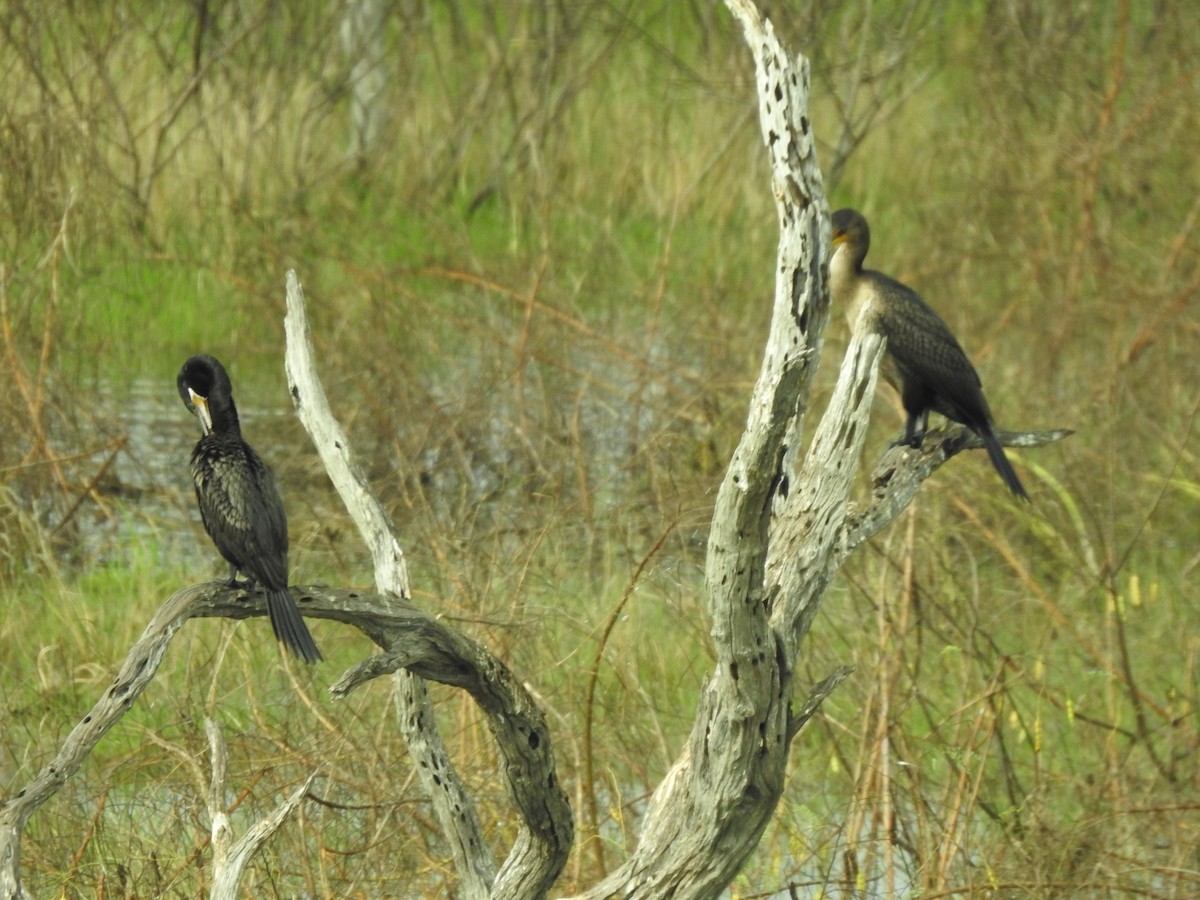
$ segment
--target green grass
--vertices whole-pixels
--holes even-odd
[[[221,10],[202,42],[202,88],[158,131],[191,79],[196,22],[187,6],[127,17],[56,7],[40,18],[54,27],[5,35],[0,231],[7,285],[0,414],[0,587],[10,599],[0,630],[0,796],[26,783],[96,700],[155,609],[175,588],[222,572],[191,507],[184,461],[191,434],[172,382],[182,358],[203,348],[230,363],[249,436],[278,471],[290,516],[294,581],[365,584],[371,568],[288,404],[282,372],[283,274],[294,266],[305,286],[323,378],[407,551],[418,603],[445,613],[504,657],[544,704],[582,836],[593,794],[608,867],[635,841],[647,796],[681,748],[710,658],[699,565],[715,488],[741,428],[770,313],[777,224],[755,113],[750,57],[725,10],[678,5],[533,7],[436,4],[388,27],[393,115],[366,167],[349,160],[344,58],[319,14]],[[907,280],[944,314],[976,362],[1001,428],[1074,427],[1065,443],[1012,455],[1036,502],[1015,507],[980,453],[957,458],[928,481],[912,511],[851,558],[824,605],[801,662],[800,689],[848,662],[859,667],[795,742],[789,792],[733,893],[826,892],[1187,897],[1197,893],[1197,612],[1189,591],[1197,560],[1195,217],[1195,30],[1182,11],[1102,4],[1081,18],[1068,9],[957,4],[902,22],[879,8],[865,27],[858,7],[808,8],[777,24],[792,46],[813,53],[813,123],[826,164],[839,133],[838,106],[861,45],[871,89],[886,102],[830,191],[833,204],[860,207],[873,223],[870,264]],[[454,880],[396,730],[385,684],[332,704],[323,685],[371,651],[364,638],[318,622],[313,633],[331,661],[311,677],[281,663],[264,621],[193,621],[177,636],[157,681],[27,831],[23,869],[33,894],[198,896],[206,892],[205,715],[226,726],[235,829],[243,830],[316,768],[320,797],[255,860],[246,889],[255,895],[405,896],[451,891]],[[98,471],[104,454],[51,464],[121,435],[133,410],[80,387],[161,382],[164,449],[180,434],[178,464],[141,486]],[[499,849],[512,827],[486,725],[459,693],[437,689],[441,725]],[[882,389],[867,449],[871,459],[902,427],[894,397]],[[596,880],[594,848],[580,845],[559,888]],[[593,782],[585,778],[583,721],[592,718]],[[836,313],[825,357],[831,369],[845,332]],[[51,536],[94,478],[98,494]],[[139,465],[171,450],[128,447]],[[70,194],[65,240],[53,245]],[[601,629],[621,609],[601,654]],[[586,689],[599,652],[594,702]]]

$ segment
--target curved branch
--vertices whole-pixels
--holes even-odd
[[[417,608],[390,595],[317,585],[290,587],[305,616],[338,621],[355,627],[388,652],[354,667],[333,689],[334,696],[342,696],[369,678],[404,666],[424,678],[469,690],[483,710],[499,746],[506,782],[525,823],[512,855],[514,874],[504,881],[505,866],[492,889],[494,896],[538,896],[544,894],[561,870],[572,842],[573,825],[569,804],[557,780],[547,725],[540,709],[508,669],[485,648]],[[122,718],[153,679],[175,633],[191,618],[217,617],[238,619],[268,615],[265,594],[230,587],[223,582],[208,582],[177,591],[160,608],[131,650],[112,685],[68,736],[56,758],[0,808],[0,897],[22,898],[18,869],[21,834],[30,816],[65,784],[100,740]]]
[[[315,444],[330,477],[371,551],[380,595],[356,594],[354,609],[325,607],[323,600],[305,612],[347,622],[361,628],[388,651],[338,682],[347,692],[363,677],[395,672],[399,723],[444,835],[451,846],[464,895],[481,898],[543,896],[565,865],[573,838],[573,819],[565,793],[557,781],[548,730],[539,708],[502,663],[482,647],[405,603],[410,594],[406,564],[389,517],[351,457],[349,441],[334,417],[317,374],[301,285],[294,271],[287,272],[287,373],[298,415]],[[471,692],[485,714],[505,762],[504,777],[519,816],[516,838],[498,874],[472,799],[456,774],[437,727],[426,688],[417,675],[461,687]]]
[[[296,412],[318,452],[327,473],[371,553],[377,589],[406,601],[411,595],[406,560],[387,513],[370,488],[366,476],[352,458],[349,441],[332,412],[317,370],[301,285],[293,269],[286,272],[286,352],[285,367]],[[394,699],[398,722],[417,773],[451,851],[463,894],[471,900],[488,898],[496,875],[496,861],[485,839],[476,807],[457,774],[438,728],[426,685],[412,671],[396,671]]]
[[[0,898],[23,898],[19,868],[21,835],[30,816],[56,793],[79,769],[97,743],[122,717],[154,678],[169,643],[176,631],[203,606],[203,598],[213,590],[214,585],[198,585],[176,592],[160,608],[131,650],[112,685],[70,733],[56,757],[39,772],[32,782],[8,799],[0,809]],[[265,612],[265,596],[261,606]]]

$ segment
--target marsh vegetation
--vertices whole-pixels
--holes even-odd
[[[304,281],[330,393],[408,552],[416,598],[491,647],[534,690],[550,721],[581,837],[560,887],[591,883],[626,852],[646,803],[688,733],[710,652],[699,571],[715,487],[740,432],[769,314],[777,224],[757,128],[752,64],[727,12],[705,4],[396,3],[387,8],[378,70],[383,116],[364,145],[351,135],[356,59],[345,53],[332,5],[111,3],[100,6],[12,1],[0,18],[0,264],[0,422],[1,796],[38,770],[112,674],[154,610],[175,588],[224,573],[195,516],[186,465],[195,430],[173,390],[185,357],[209,351],[230,364],[247,434],[277,472],[289,511],[293,581],[368,584],[371,567],[290,410],[282,368],[283,272],[294,267]],[[1042,3],[816,3],[774,17],[788,44],[813,58],[813,118],[833,204],[859,207],[873,222],[871,263],[921,290],[970,350],[1001,428],[1074,427],[1070,441],[1012,457],[1035,502],[1014,505],[981,454],[961,455],[929,481],[906,517],[849,560],[810,637],[804,665],[813,683],[846,662],[858,669],[796,740],[788,793],[758,852],[733,885],[736,896],[962,894],[1190,897],[1200,891],[1200,680],[1198,392],[1200,37],[1187,8],[1113,1],[1078,11]],[[410,896],[446,894],[454,882],[380,685],[333,704],[324,679],[370,651],[363,638],[317,622],[312,630],[329,662],[314,675],[281,659],[265,622],[198,621],[177,638],[156,684],[26,834],[23,870],[34,895],[201,895],[206,888],[205,715],[227,729],[234,814],[253,818],[319,768],[318,796],[252,868],[254,895]],[[489,830],[503,840],[510,825],[489,736],[469,700],[437,690],[443,729]],[[903,423],[896,397],[881,389],[866,456],[872,461]],[[846,340],[840,322],[828,335],[827,360]]]

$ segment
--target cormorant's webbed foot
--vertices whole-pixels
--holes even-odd
[[[253,578],[248,578],[244,581],[238,581],[237,576],[238,570],[231,566],[230,574],[224,582],[225,586],[235,589],[241,589],[249,591],[253,591],[256,583]]]
[[[911,434],[906,434],[898,438],[890,443],[889,447],[903,446],[919,450],[923,446],[924,434]]]

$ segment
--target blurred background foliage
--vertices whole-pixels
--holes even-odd
[[[104,687],[152,612],[175,587],[222,573],[194,511],[185,463],[196,433],[172,385],[185,356],[210,351],[230,367],[248,435],[280,475],[290,516],[294,582],[365,583],[371,570],[290,410],[282,368],[283,272],[294,266],[306,287],[326,383],[409,553],[417,597],[502,654],[545,703],[581,832],[562,890],[590,883],[635,841],[644,801],[682,745],[709,659],[700,567],[714,490],[741,429],[768,322],[777,231],[748,51],[725,9],[702,2],[377,2],[292,4],[262,0],[88,4],[8,0],[0,10],[0,429],[0,584],[8,600],[0,628],[1,796],[30,779]],[[849,661],[859,668],[795,743],[792,783],[759,853],[734,885],[735,896],[964,894],[1186,897],[1200,893],[1197,442],[1200,207],[1200,34],[1187,4],[822,0],[768,9],[786,44],[812,59],[812,115],[832,206],[855,205],[872,221],[871,264],[915,286],[943,313],[974,359],[1002,429],[1076,428],[1062,445],[1012,454],[1035,503],[1014,506],[980,453],[957,458],[930,481],[909,513],[850,561],[810,637],[802,683]],[[257,896],[418,896],[452,891],[447,851],[424,811],[382,684],[333,706],[324,684],[371,649],[359,636],[313,626],[330,663],[309,674],[288,664],[258,621],[193,623],[178,637],[158,683],[30,829],[23,863],[34,893],[196,896],[205,893],[204,714],[216,715],[229,731],[236,826],[245,827],[315,768],[318,797],[255,864],[247,887]],[[461,696],[439,691],[443,727],[501,851],[512,835],[487,731]],[[897,399],[884,388],[865,467],[902,426]],[[831,365],[846,340],[838,320],[824,351]]]

